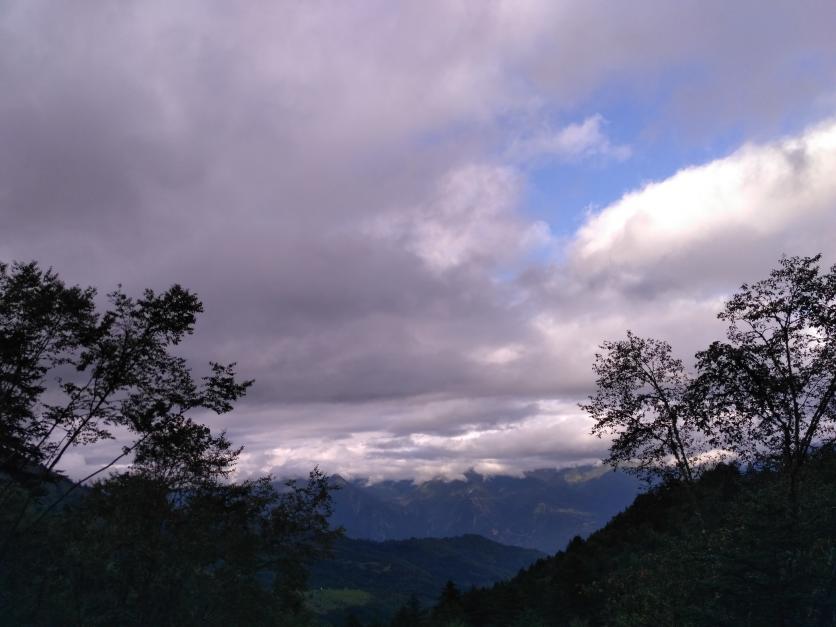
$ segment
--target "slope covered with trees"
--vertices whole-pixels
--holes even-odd
[[[398,607],[414,595],[424,606],[433,603],[440,588],[450,579],[463,589],[488,585],[509,578],[545,555],[535,550],[503,545],[477,535],[468,535],[452,538],[418,538],[380,542],[343,538],[336,541],[330,558],[313,563],[310,570],[311,604],[329,624],[342,625],[346,617],[351,615],[368,620],[390,618]]]
[[[608,462],[648,479],[652,487],[606,527],[585,540],[577,538],[555,557],[539,562],[510,581],[443,600],[429,613],[405,606],[394,624],[457,625],[836,625],[836,266],[823,273],[818,256],[784,258],[765,280],[741,286],[718,316],[728,323],[727,337],[697,354],[694,367],[688,370],[666,342],[628,334],[626,339],[604,343],[593,367],[598,378],[596,393],[583,406],[596,422],[592,432],[613,437]]]
[[[464,593],[444,610],[456,620],[434,620],[430,610],[423,611],[419,624],[489,626],[590,625],[836,625],[836,453],[830,449],[816,452],[800,493],[797,517],[793,521],[787,509],[783,480],[773,471],[742,472],[734,466],[721,465],[703,474],[691,488],[680,483],[659,486],[638,497],[633,505],[587,539],[575,538],[560,554],[539,561],[507,582]]]

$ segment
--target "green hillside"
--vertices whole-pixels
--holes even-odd
[[[680,484],[657,488],[636,498],[634,504],[585,541],[576,537],[562,553],[539,561],[507,582],[464,593],[452,609],[462,625],[477,627],[557,625],[582,626],[612,625],[743,626],[792,625],[836,625],[836,451],[819,449],[807,470],[796,513],[787,510],[786,485],[776,472],[742,472],[733,466],[722,465],[704,475],[692,489]],[[446,625],[450,622],[434,620],[428,612],[421,625]]]
[[[425,606],[434,602],[446,581],[451,580],[463,588],[488,585],[511,576],[545,555],[535,550],[502,545],[475,534],[452,538],[427,538],[380,542],[343,538],[335,544],[333,558],[315,563],[311,569],[311,590],[308,601],[316,612],[337,624],[342,624],[342,619],[349,611],[365,619],[388,619],[397,608],[414,594]]]

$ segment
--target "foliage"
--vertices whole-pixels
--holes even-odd
[[[193,418],[201,412],[227,413],[253,382],[237,380],[233,366],[211,363],[209,374],[196,381],[185,359],[171,352],[192,330],[202,305],[195,295],[176,285],[161,294],[148,290],[136,300],[118,290],[108,295],[109,309],[98,312],[93,288],[66,287],[56,274],[32,264],[0,265],[0,540],[0,608],[5,621],[17,624],[141,625],[302,624],[308,620],[304,602],[307,563],[322,556],[338,533],[329,529],[330,501],[328,478],[315,469],[305,484],[290,483],[278,492],[269,477],[235,483],[229,481],[241,450]],[[116,440],[114,456],[79,481],[69,481],[57,472],[68,451],[106,440]],[[111,474],[89,486],[89,481],[109,470]]]
[[[422,627],[426,625],[428,619],[426,610],[421,605],[420,601],[413,595],[397,612],[391,622],[391,627]]]
[[[415,538],[408,540],[378,542],[342,537],[334,543],[331,556],[310,565],[311,607],[325,621],[339,626],[353,611],[356,618],[367,622],[376,619],[389,619],[414,594],[423,605],[431,605],[438,600],[439,590],[449,578],[465,589],[475,585],[488,585],[511,576],[545,555],[535,550],[506,546],[476,535],[469,535],[453,538]]]
[[[836,428],[836,266],[823,274],[819,267],[820,255],[812,257],[785,257],[767,279],[742,286],[718,316],[729,323],[727,342],[716,342],[698,355],[699,385],[704,395],[706,429],[715,444],[732,450],[742,459],[776,466],[795,482],[814,446],[833,441]]]
[[[118,290],[108,295],[109,308],[101,313],[96,312],[94,288],[67,287],[53,271],[42,271],[35,263],[0,265],[0,402],[0,461],[8,476],[0,490],[1,500],[14,488],[27,487],[36,491],[53,478],[63,458],[72,449],[119,437],[121,444],[114,457],[76,483],[76,488],[135,453],[138,465],[170,464],[177,455],[187,465],[185,446],[191,437],[212,439],[205,427],[193,423],[188,416],[196,411],[228,412],[253,382],[237,382],[232,365],[211,364],[211,373],[196,382],[185,359],[170,353],[192,329],[202,305],[196,296],[176,284],[160,295],[148,289],[136,300]],[[198,444],[204,461],[219,475],[227,475],[238,454],[221,437],[212,442],[216,456],[210,460],[207,440]],[[8,519],[9,526],[1,530],[4,546],[27,531],[26,519],[44,506],[30,498],[16,504],[18,512]],[[168,459],[153,461],[155,454],[167,452]]]
[[[583,407],[595,421],[593,434],[615,435],[607,462],[628,468],[645,476],[692,482],[706,460],[704,454],[733,455],[736,459],[778,468],[788,480],[794,495],[800,473],[813,448],[832,441],[836,435],[836,266],[822,273],[819,256],[783,258],[767,279],[744,285],[729,299],[718,318],[728,323],[727,342],[715,342],[696,355],[696,378],[689,378],[681,361],[671,356],[671,345],[659,340],[639,338],[628,331],[626,340],[603,342],[604,354],[597,354],[593,368],[597,376],[596,392]]]
[[[465,616],[460,592],[453,581],[449,580],[445,583],[443,588],[436,604],[433,609],[430,616],[433,623],[445,625],[463,624]]]
[[[586,540],[577,537],[562,552],[534,564],[509,581],[461,594],[465,625],[473,627],[497,627],[509,625],[634,625],[728,626],[831,625],[836,621],[836,589],[833,576],[836,554],[836,451],[820,449],[810,461],[807,477],[799,494],[798,529],[791,528],[780,475],[769,470],[744,472],[732,465],[721,464],[705,472],[691,487],[683,483],[662,484],[639,496],[632,506]],[[431,627],[445,623],[429,621]]]
[[[668,480],[679,479],[692,482],[698,472],[692,462],[699,444],[694,413],[690,408],[689,390],[691,383],[684,370],[682,362],[671,355],[671,346],[666,342],[638,337],[628,331],[626,340],[602,343],[605,354],[596,354],[593,370],[597,376],[597,391],[582,408],[596,421],[592,432],[598,436],[615,435],[606,462],[648,478],[659,475]]]
[[[577,538],[553,558],[540,561],[508,582],[464,594],[461,600],[468,626],[529,625],[726,625],[732,626],[836,625],[836,296],[836,266],[822,273],[819,256],[784,258],[765,280],[741,286],[718,316],[728,323],[727,342],[716,342],[696,356],[696,376],[689,377],[667,343],[628,334],[626,340],[603,343],[604,353],[596,357],[597,392],[584,407],[595,420],[594,433],[615,436],[608,461],[661,480],[587,541]],[[716,462],[722,452],[731,453],[733,464]],[[708,452],[715,465],[704,463]]]
[[[9,265],[0,263],[0,462],[7,472],[22,472],[27,464],[44,462],[49,454],[55,450],[55,445],[46,439],[50,431],[50,418],[65,423],[71,422],[54,405],[38,407],[38,401],[46,389],[45,382],[47,373],[79,358],[79,349],[96,329],[96,319],[93,300],[95,293],[92,289],[66,288],[54,272],[40,270],[35,263]]]
[[[306,594],[308,607],[315,613],[321,616],[338,613],[346,615],[346,620],[352,616],[357,620],[356,609],[367,605],[374,599],[372,594],[366,590],[347,588],[324,588],[313,586]],[[348,608],[349,612],[342,612]]]

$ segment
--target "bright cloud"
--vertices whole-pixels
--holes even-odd
[[[581,230],[578,237],[580,260],[588,261],[603,253],[621,258],[642,261],[664,257],[696,242],[703,243],[726,231],[751,232],[760,237],[782,231],[789,222],[819,215],[832,209],[836,191],[836,123],[827,123],[801,135],[770,144],[745,146],[727,158],[684,170],[662,182],[649,184],[592,217]]]
[[[712,274],[721,271],[730,275],[739,274],[741,257],[762,263],[764,255],[771,260],[782,254],[805,254],[830,248],[828,242],[836,231],[836,124],[830,120],[795,136],[764,144],[747,144],[727,157],[682,170],[664,181],[650,183],[591,216],[580,229],[573,245],[574,263],[588,272],[604,271],[647,278],[660,273],[659,264],[682,272],[684,278],[703,269]],[[687,265],[698,266],[687,272]]]

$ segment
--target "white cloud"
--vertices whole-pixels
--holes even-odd
[[[559,378],[563,393],[591,388],[591,358],[602,340],[622,337],[626,330],[671,341],[676,353],[689,363],[696,352],[724,334],[724,325],[715,318],[725,298],[743,282],[765,277],[782,254],[825,254],[825,263],[836,261],[832,243],[836,230],[836,122],[830,120],[794,136],[767,143],[746,145],[724,158],[682,170],[664,180],[648,184],[590,216],[575,235],[565,264],[540,272],[528,292],[536,306],[530,324],[541,340],[540,368],[530,366],[532,373],[547,368]]]
[[[290,476],[303,473],[317,462],[326,472],[337,472],[349,476],[367,477],[374,481],[389,478],[411,478],[425,480],[440,476],[459,477],[472,468],[483,474],[518,474],[526,470],[591,463],[600,459],[604,445],[589,433],[589,421],[572,402],[545,400],[535,404],[533,413],[516,421],[506,421],[490,426],[478,426],[456,435],[439,435],[417,432],[404,436],[395,436],[385,431],[366,431],[330,441],[314,438],[296,440],[292,446],[282,446],[265,451],[263,455],[245,458],[242,462],[242,472],[261,473],[271,471],[278,476]]]
[[[548,225],[541,221],[529,222],[521,218],[517,212],[522,185],[522,176],[512,167],[470,164],[455,169],[445,174],[438,183],[435,193],[427,203],[415,209],[409,209],[375,219],[368,228],[369,234],[399,243],[417,255],[432,269],[442,271],[473,262],[490,267],[516,259],[528,250],[549,244],[551,238]]]
[[[730,274],[740,273],[738,261],[757,247],[774,260],[782,253],[791,254],[828,244],[836,229],[836,122],[831,121],[812,128],[798,136],[764,144],[744,146],[729,156],[703,165],[684,169],[664,181],[651,183],[592,215],[578,232],[574,245],[574,263],[594,271],[606,268],[622,274],[635,273],[647,278],[661,262],[679,269],[681,265],[705,263],[712,267],[721,266]]]
[[[552,158],[563,161],[573,161],[593,157],[600,157],[621,160],[627,159],[631,154],[629,146],[612,143],[603,130],[606,123],[601,115],[595,114],[580,122],[555,130],[546,125],[515,139],[508,150],[508,157],[513,160],[528,161]]]

